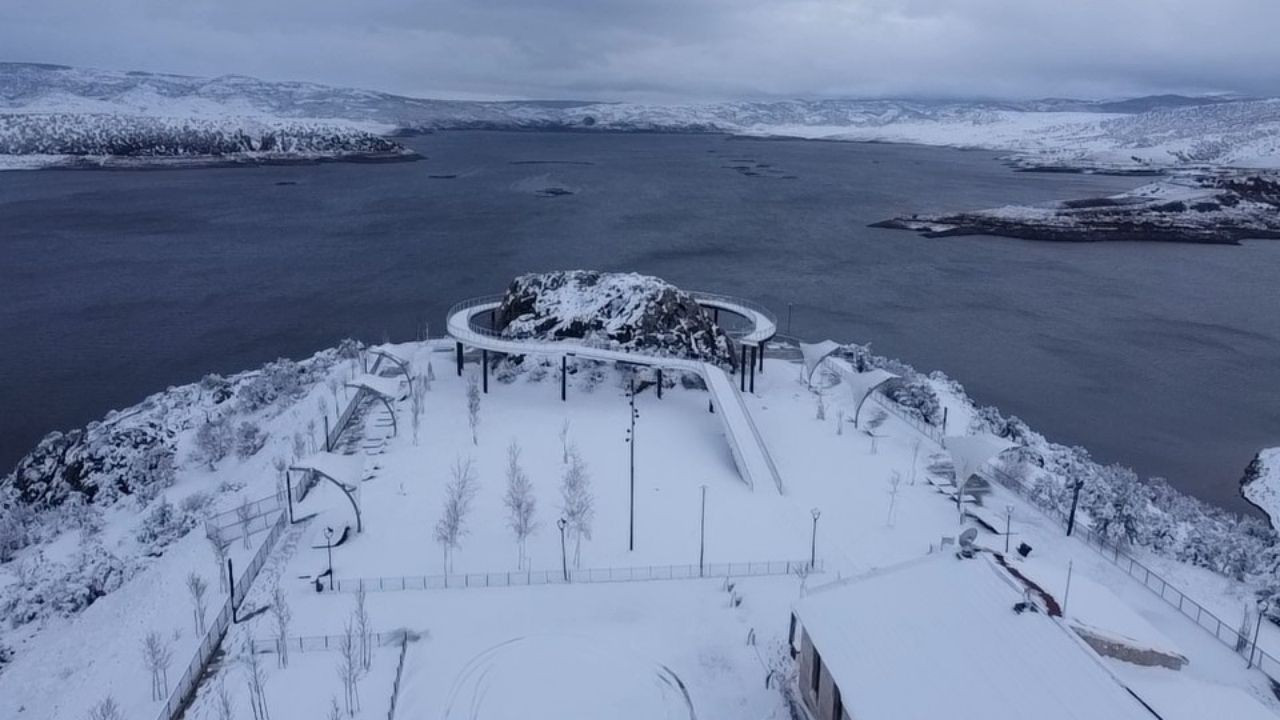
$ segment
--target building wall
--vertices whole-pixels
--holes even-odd
[[[819,675],[817,692],[815,694],[813,681],[814,663],[814,643],[806,631],[802,629],[798,659],[798,675],[797,680],[802,701],[814,720],[853,720],[846,703],[839,718],[834,717],[837,689],[831,676],[821,659],[821,648],[818,649]]]

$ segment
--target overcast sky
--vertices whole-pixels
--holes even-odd
[[[1167,92],[1231,92],[1280,96],[1280,0],[0,0],[0,59],[202,75],[241,74],[276,80],[298,79],[433,97],[671,100],[790,97],[935,96],[946,97],[1108,97]]]

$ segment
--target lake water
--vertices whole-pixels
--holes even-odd
[[[249,368],[279,356],[301,357],[345,337],[409,339],[424,321],[438,335],[447,306],[464,297],[500,291],[519,272],[573,267],[653,273],[685,287],[750,296],[774,308],[785,327],[790,303],[794,335],[871,343],[877,351],[958,378],[978,401],[1020,416],[1054,440],[1087,446],[1100,460],[1124,462],[1211,500],[1240,509],[1234,484],[1258,447],[1280,444],[1280,242],[1256,242],[1237,247],[1112,243],[1065,245],[990,238],[932,240],[866,225],[902,212],[969,209],[1119,191],[1141,183],[1131,178],[1013,173],[989,153],[908,146],[741,139],[701,135],[450,132],[407,140],[429,158],[425,162],[139,172],[0,172],[0,467],[8,468],[47,431],[75,427],[172,384]]]

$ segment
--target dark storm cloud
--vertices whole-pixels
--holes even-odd
[[[566,97],[612,99],[710,99],[791,96],[1104,96],[1164,92],[1228,92],[1280,95],[1279,1],[1273,0],[720,0],[419,0],[0,0],[0,57],[109,68],[142,69],[205,75],[234,73],[377,88],[407,94],[464,97]]]

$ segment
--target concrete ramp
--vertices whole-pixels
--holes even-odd
[[[746,483],[754,489],[759,485],[774,484],[780,494],[784,492],[783,483],[774,463],[738,390],[733,382],[723,370],[711,364],[704,364],[703,375],[712,398],[713,406],[719,415],[740,474]]]

